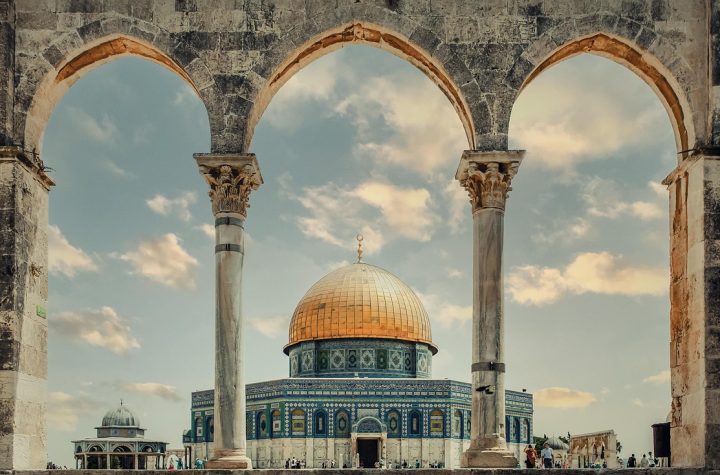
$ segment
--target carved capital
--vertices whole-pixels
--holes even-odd
[[[15,162],[19,163],[32,174],[35,179],[42,185],[45,190],[49,191],[51,187],[55,186],[54,181],[45,172],[49,170],[35,153],[27,152],[21,148],[16,146],[0,146],[0,162]]]
[[[214,214],[223,213],[236,213],[246,218],[251,192],[259,187],[263,182],[255,155],[251,154],[234,155],[226,154],[195,154],[194,157],[198,164],[200,172],[210,186],[209,196],[211,200]]]
[[[473,213],[486,208],[505,209],[505,204],[508,194],[511,190],[511,181],[516,174],[524,154],[524,150],[482,152],[467,150],[463,154],[455,177],[468,192],[472,206]]]

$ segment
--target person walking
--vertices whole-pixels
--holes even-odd
[[[545,442],[543,448],[541,452],[541,456],[543,463],[544,468],[548,469],[553,467],[553,451],[548,442]]]
[[[627,468],[635,468],[637,463],[636,458],[634,454],[631,454],[627,461]]]
[[[536,465],[537,453],[534,447],[529,444],[525,450],[526,458],[525,462],[526,468],[535,468]]]

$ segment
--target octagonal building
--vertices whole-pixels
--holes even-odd
[[[248,454],[256,468],[283,468],[290,459],[302,460],[307,468],[334,467],[416,466],[459,467],[462,452],[468,448],[470,439],[471,387],[468,383],[446,379],[432,379],[432,358],[439,350],[433,342],[429,315],[415,292],[398,277],[382,268],[359,261],[339,268],[324,276],[309,289],[297,305],[290,321],[288,341],[283,350],[288,357],[289,377],[246,385]],[[214,427],[213,390],[192,393],[191,428],[183,436],[184,445],[193,451],[192,457],[211,458]],[[532,442],[532,394],[506,390],[506,436],[510,447],[520,455],[525,444]]]

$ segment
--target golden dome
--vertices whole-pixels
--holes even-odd
[[[382,338],[421,342],[429,345],[432,352],[436,353],[437,349],[433,343],[428,315],[416,294],[396,276],[376,266],[358,262],[330,272],[311,287],[296,307],[289,327],[289,342],[285,349],[286,354],[290,346],[305,341],[345,338]]]

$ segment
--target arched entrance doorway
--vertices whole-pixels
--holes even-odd
[[[351,441],[351,452],[354,468],[384,468],[387,460],[386,450],[387,432],[387,428],[385,424],[375,417],[369,416],[365,416],[352,424]]]

